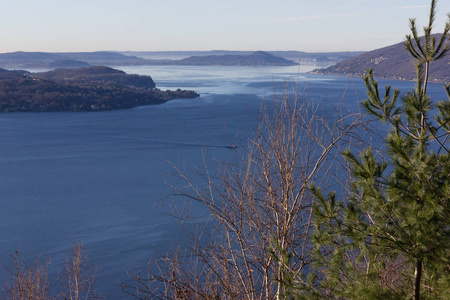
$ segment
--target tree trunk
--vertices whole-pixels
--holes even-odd
[[[422,271],[422,267],[423,263],[422,259],[417,259],[416,261],[415,268],[414,287],[414,300],[420,300],[420,286]]]
[[[426,94],[426,91],[428,82],[429,72],[429,61],[426,61],[425,64],[425,74],[423,86],[423,96],[427,95]]]

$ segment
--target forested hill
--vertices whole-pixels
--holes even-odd
[[[198,56],[192,56],[181,60],[173,61],[175,65],[212,65],[235,66],[288,66],[298,64],[293,61],[289,60],[261,51],[257,51],[249,55],[220,55]]]
[[[15,112],[20,111],[24,112],[47,111],[91,111],[123,109],[139,106],[163,103],[171,99],[190,98],[199,97],[197,93],[187,90],[163,91],[154,88],[155,84],[150,76],[129,75],[122,71],[106,67],[91,67],[76,69],[62,69],[41,73],[32,73],[25,71],[11,71],[0,69],[0,112]]]
[[[29,75],[33,78],[68,82],[87,83],[91,82],[112,83],[124,86],[129,86],[149,88],[154,88],[155,84],[150,76],[136,75],[129,75],[122,71],[104,66],[95,66],[91,67],[74,69],[58,69],[51,71],[39,73],[33,73]]]
[[[404,42],[386,47],[361,54],[324,69],[316,69],[310,73],[320,74],[343,75],[353,75],[360,76],[364,74],[367,69],[372,68],[375,77],[390,79],[413,80],[416,78],[415,60],[411,56],[405,49]],[[448,56],[436,62],[430,63],[430,81],[439,82],[450,82],[450,55],[446,55]],[[440,39],[440,35],[435,35],[436,39]]]

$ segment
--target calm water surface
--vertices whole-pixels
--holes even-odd
[[[358,102],[366,98],[362,79],[311,75],[303,73],[315,67],[269,67],[265,68],[233,67],[122,67],[127,73],[151,75],[160,89],[193,89],[201,94],[201,98],[189,100],[174,100],[162,105],[107,112],[25,113],[0,114],[0,282],[4,283],[8,275],[4,267],[9,265],[9,256],[19,249],[26,259],[45,255],[51,258],[50,275],[54,279],[73,239],[81,239],[89,253],[90,260],[99,266],[98,290],[108,299],[126,299],[117,284],[128,278],[126,272],[145,267],[149,255],[154,251],[162,253],[183,237],[176,222],[170,215],[170,209],[160,200],[172,193],[165,183],[182,185],[166,176],[173,171],[171,163],[192,176],[196,167],[202,167],[204,158],[213,167],[216,159],[232,159],[235,152],[226,146],[239,143],[256,128],[259,110],[264,99],[270,103],[274,101],[273,93],[286,87],[290,90],[299,89],[311,102],[324,104],[326,108],[342,99],[350,111],[358,110]],[[434,99],[443,99],[444,91],[440,84],[431,84],[430,92]],[[412,82],[383,81],[404,91],[414,86]]]

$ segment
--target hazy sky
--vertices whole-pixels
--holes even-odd
[[[50,52],[116,50],[153,51],[170,50],[267,50],[334,51],[371,50],[402,41],[409,30],[409,17],[415,17],[421,26],[426,25],[430,0],[89,0],[0,0],[2,4],[0,11],[0,52],[25,51],[46,51]],[[441,32],[450,10],[450,0],[439,0],[435,32]]]

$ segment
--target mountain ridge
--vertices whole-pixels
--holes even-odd
[[[178,65],[212,65],[235,66],[285,66],[296,65],[296,62],[279,57],[273,55],[263,51],[256,51],[249,55],[220,55],[198,56],[193,56],[173,62]]]
[[[338,75],[345,75],[360,76],[364,75],[369,68],[373,68],[373,73],[375,77],[386,79],[409,80],[415,80],[416,76],[415,60],[404,47],[404,42],[403,42],[370,51],[348,59],[326,68],[322,69],[316,69],[310,72],[313,74]],[[439,61],[430,63],[429,82],[450,82],[450,55],[447,55]],[[441,34],[435,34],[436,39],[440,38]]]
[[[23,52],[23,51],[4,53],[0,53],[0,68],[15,69],[42,69],[75,68],[93,66],[127,66],[150,65],[228,65],[256,66],[261,65],[273,66],[280,65],[282,66],[300,63],[322,65],[328,65],[356,55],[363,52],[335,52],[311,53],[296,51],[240,51],[215,50],[211,51],[178,51],[134,52],[130,51],[126,52],[101,51],[93,52],[62,52],[58,53],[36,52]],[[269,55],[260,55],[265,52]],[[264,56],[265,59],[256,59]]]

